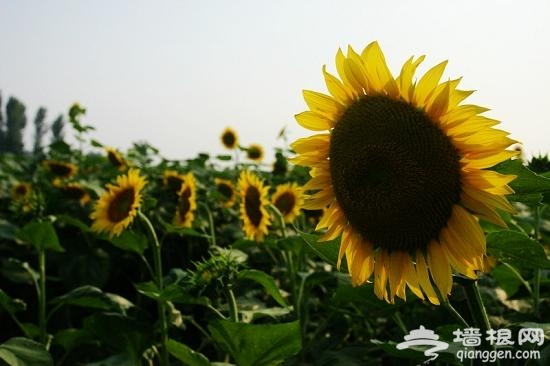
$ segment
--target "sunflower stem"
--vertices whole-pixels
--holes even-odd
[[[534,314],[538,318],[540,315],[540,292],[541,276],[541,272],[540,268],[534,268],[533,287],[533,292]],[[541,208],[540,205],[535,208],[534,227],[534,236],[535,240],[539,241],[540,235]]]
[[[209,242],[211,246],[216,246],[216,239],[214,222],[212,213],[208,206],[205,204],[201,202],[199,202],[199,206],[200,204],[206,210],[208,218],[210,233],[210,235]]]
[[[138,214],[141,220],[144,224],[150,238],[151,249],[153,254],[154,264],[154,280],[160,294],[162,294],[164,289],[161,252],[161,247],[157,235],[151,222],[145,214],[138,210]],[[166,315],[166,309],[164,301],[159,299],[157,302],[159,317],[161,336],[160,365],[165,366],[169,366],[168,359],[167,347],[168,335],[168,327]]]
[[[39,338],[41,343],[47,346],[48,339],[46,325],[47,318],[46,317],[46,258],[46,254],[45,249],[40,249],[38,253],[39,265],[39,289],[38,293],[39,301]]]
[[[441,295],[438,289],[435,289],[436,294],[440,302],[449,313],[459,322],[462,327],[469,328],[470,326],[467,322],[461,315],[452,305],[447,297]]]
[[[463,284],[465,290],[466,296],[471,312],[473,321],[475,326],[480,329],[482,335],[488,334],[487,331],[491,329],[491,327],[488,315],[482,299],[477,280],[470,280],[464,279]],[[494,346],[487,343],[483,336],[481,345],[483,349],[489,350],[493,350]]]
[[[239,322],[238,312],[238,308],[235,296],[230,283],[225,286],[225,290],[227,298],[229,310],[230,318],[232,320],[235,322]]]

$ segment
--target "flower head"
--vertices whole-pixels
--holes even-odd
[[[107,184],[107,190],[99,199],[96,203],[94,210],[90,216],[94,221],[92,225],[92,230],[98,232],[106,232],[111,237],[120,235],[133,221],[138,212],[142,198],[141,192],[146,184],[145,178],[141,176],[139,170],[135,169],[130,169],[126,175],[117,176],[116,185]]]
[[[196,181],[193,173],[189,172],[184,177],[184,182],[179,190],[176,210],[176,214],[174,218],[174,225],[181,227],[191,227],[195,216],[194,215],[197,207],[196,200]]]
[[[453,270],[469,278],[476,278],[476,271],[482,269],[485,250],[485,237],[477,219],[482,219],[505,226],[497,210],[512,212],[513,208],[503,196],[513,191],[507,185],[515,177],[497,173],[487,169],[514,156],[518,152],[505,150],[514,142],[506,132],[493,128],[499,122],[482,115],[488,109],[475,105],[461,103],[473,92],[458,89],[459,79],[440,82],[447,61],[430,68],[418,81],[414,76],[416,69],[425,57],[407,59],[397,77],[392,76],[378,43],[372,42],[359,54],[349,47],[346,56],[340,49],[335,57],[339,79],[322,68],[329,95],[306,90],[303,96],[310,109],[295,116],[299,125],[319,133],[296,141],[291,145],[298,155],[293,159],[294,163],[310,167],[311,179],[303,188],[315,192],[309,198],[305,208],[326,210],[316,229],[326,229],[323,240],[335,239],[341,235],[338,265],[345,256],[353,284],[363,284],[373,277],[374,291],[379,298],[392,302],[395,296],[405,299],[407,288],[419,297],[439,304],[434,285],[444,297],[451,292]]]
[[[230,180],[218,178],[215,178],[215,183],[217,192],[219,193],[222,201],[222,205],[225,207],[232,207],[235,202],[236,198],[235,188],[234,190],[233,184]]]
[[[223,145],[228,149],[235,149],[238,145],[238,137],[235,131],[231,128],[227,127],[222,133],[220,138]]]
[[[300,210],[303,205],[303,196],[302,189],[295,183],[288,183],[277,186],[271,200],[273,204],[282,214],[285,222],[290,223],[300,214]]]
[[[238,184],[241,199],[240,212],[244,230],[248,239],[260,242],[263,241],[264,237],[268,232],[268,227],[271,221],[266,207],[270,203],[267,199],[268,187],[264,185],[262,180],[252,172],[246,171],[242,171],[239,178]]]

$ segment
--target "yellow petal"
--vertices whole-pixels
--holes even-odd
[[[439,64],[433,67],[425,73],[417,84],[415,88],[413,101],[415,105],[421,107],[425,106],[428,99],[436,88],[448,62],[449,61],[444,61]]]
[[[408,60],[405,63],[402,67],[400,74],[396,81],[400,91],[400,93],[404,100],[408,102],[412,101],[414,89],[413,86],[413,77],[419,64],[424,60],[425,56],[421,55],[418,59],[414,60],[414,57],[412,57]]]
[[[450,294],[452,287],[452,278],[451,267],[440,243],[433,241],[428,245],[428,263],[433,280],[442,295],[445,296]]]
[[[306,111],[295,115],[296,121],[303,127],[312,130],[316,131],[327,130],[331,129],[334,125],[334,121],[331,120],[318,113],[310,111]]]
[[[319,113],[329,118],[330,119],[338,116],[344,108],[341,104],[336,101],[331,97],[325,94],[309,90],[303,90],[303,97],[311,111]]]
[[[439,305],[440,302],[435,292],[431,282],[426,263],[424,256],[421,251],[417,251],[416,256],[416,268],[417,276],[419,284],[428,299],[432,304]]]
[[[304,138],[297,139],[296,141],[291,144],[291,147],[295,152],[300,154],[321,151],[328,151],[330,138],[330,134],[326,133],[314,135]]]
[[[349,105],[352,99],[352,94],[346,86],[342,82],[332,75],[326,71],[326,66],[323,66],[323,73],[327,87],[330,93],[335,99],[339,103],[343,105]]]

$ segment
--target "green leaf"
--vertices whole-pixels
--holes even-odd
[[[70,305],[102,310],[109,311],[115,311],[123,313],[134,305],[131,302],[124,298],[116,294],[106,293],[96,287],[87,285],[74,289],[67,293],[50,301],[55,304]]]
[[[146,236],[140,233],[130,230],[124,230],[121,234],[110,239],[110,242],[115,246],[123,250],[133,252],[142,255],[145,250],[148,246],[148,240]]]
[[[495,257],[502,262],[508,263],[515,267],[522,268],[531,268],[550,269],[550,262],[547,257],[542,246],[536,241],[530,238],[524,234],[516,231],[502,230],[504,231],[494,232],[487,235],[487,250],[489,254]]]
[[[518,277],[513,271],[512,269],[505,265],[499,265],[494,268],[491,272],[492,277],[496,280],[498,286],[502,288],[506,293],[510,299],[518,290],[522,283],[522,282]]]
[[[124,353],[131,355],[134,365],[138,365],[142,356],[144,351],[150,346],[153,341],[153,329],[152,324],[137,319],[114,313],[95,313],[83,320],[83,330],[92,335],[104,347],[109,346],[117,352]]]
[[[143,283],[133,284],[138,292],[156,301],[162,301],[186,304],[194,304],[198,305],[209,306],[210,302],[209,298],[202,296],[194,296],[189,294],[181,287],[176,282],[165,286],[164,290],[161,294],[156,284],[152,281],[142,282]]]
[[[26,310],[26,303],[19,299],[13,299],[6,293],[1,289],[0,290],[0,308],[3,309],[12,315],[16,313],[17,312]]]
[[[172,356],[181,361],[186,365],[191,366],[210,366],[211,364],[207,358],[202,354],[193,350],[184,344],[183,344],[172,339],[168,339],[166,346],[167,346],[167,350]]]
[[[232,160],[233,157],[230,155],[218,155],[217,154],[216,159],[223,161],[228,161]]]
[[[254,281],[263,286],[267,293],[280,305],[284,307],[288,306],[288,304],[281,294],[278,287],[275,282],[272,276],[264,272],[257,270],[252,269],[250,270],[243,270],[238,273],[238,279],[246,279]]]
[[[17,232],[17,237],[21,240],[31,244],[38,250],[50,250],[60,252],[64,251],[59,242],[57,234],[51,222],[47,221],[35,221],[27,224]]]
[[[2,258],[2,264],[0,270],[3,276],[15,283],[24,284],[32,284],[37,282],[39,278],[39,274],[27,263],[14,258]]]
[[[322,259],[328,263],[336,267],[339,253],[340,243],[340,238],[335,239],[330,241],[319,241],[321,235],[302,233],[300,233],[300,236],[305,242],[312,251]],[[344,260],[339,267],[343,270],[346,270],[348,268]]]
[[[59,221],[77,228],[81,230],[83,232],[88,232],[90,231],[90,227],[86,224],[80,220],[74,217],[67,215],[57,215],[56,217],[58,221]]]
[[[210,323],[208,327],[214,340],[226,351],[232,355],[239,366],[255,366],[268,365],[285,360],[299,352],[302,346],[301,341],[299,322],[297,321],[289,323],[275,324],[253,324],[237,323],[225,320],[217,320]]]
[[[370,341],[391,356],[419,361],[420,362],[425,362],[428,357],[423,354],[426,349],[426,346],[413,346],[403,349],[397,349],[397,343],[393,341],[387,342],[383,342],[375,339]],[[445,350],[439,351],[437,359],[438,362],[446,362],[455,365],[463,365],[456,359],[455,355],[458,350],[462,349],[452,343],[449,343],[449,347]]]
[[[52,357],[47,351],[44,345],[26,338],[16,337],[11,339],[0,345],[0,359],[7,363],[10,366],[45,366],[54,365]]]
[[[518,159],[514,160],[508,160],[497,165],[492,169],[503,174],[509,174],[518,176],[509,185],[516,193],[505,196],[511,201],[521,202],[530,205],[537,205],[542,199],[542,193],[550,193],[550,179],[544,177],[533,172],[522,164],[521,160]]]
[[[0,220],[0,238],[6,239],[9,240],[15,240],[16,238],[16,234],[18,230],[18,227],[8,221],[1,219]]]

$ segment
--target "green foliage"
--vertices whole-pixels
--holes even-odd
[[[276,364],[287,358],[296,354],[301,348],[299,323],[295,322],[279,324],[266,324],[254,325],[221,320],[211,322],[208,326],[214,340],[218,343],[235,358],[236,364],[244,366],[256,366]]]
[[[231,181],[235,188],[240,171],[253,170],[270,188],[270,197],[279,184],[294,182],[302,185],[310,178],[307,169],[289,164],[290,149],[279,147],[271,157],[273,165],[243,163],[244,149],[223,155],[203,153],[186,160],[165,160],[158,149],[145,142],[135,143],[122,157],[147,179],[138,216],[149,219],[154,236],[144,220],[135,219],[118,237],[92,231],[90,214],[108,184],[114,184],[119,175],[127,173],[112,165],[105,155],[104,144],[89,137],[94,128],[84,122],[85,108],[75,103],[66,116],[60,116],[52,125],[52,144],[45,147],[37,140],[34,147],[41,154],[0,154],[0,365],[161,365],[165,354],[170,365],[339,365],[392,364],[415,365],[428,360],[421,348],[397,349],[405,334],[421,325],[433,330],[452,346],[431,363],[458,365],[452,331],[464,326],[448,309],[452,305],[468,324],[474,324],[470,300],[464,296],[464,279],[457,277],[447,306],[432,306],[407,291],[407,302],[397,299],[394,305],[377,298],[372,283],[352,286],[345,258],[337,269],[341,238],[322,242],[322,232],[314,232],[320,213],[306,210],[291,224],[283,224],[274,216],[265,240],[260,243],[247,239],[243,232],[239,202],[228,208],[214,185],[216,177]],[[487,240],[488,261],[495,261],[477,281],[494,328],[511,330],[515,336],[521,327],[542,328],[547,337],[550,302],[550,262],[547,255],[550,242],[550,179],[541,159],[527,166],[521,160],[511,160],[498,165],[495,171],[518,176],[510,185],[515,191],[509,197],[517,212],[501,216],[509,227],[503,228],[482,221]],[[173,221],[179,194],[163,182],[164,173],[171,169],[182,175],[192,171],[197,181],[197,208],[191,227],[181,227]],[[71,177],[58,177],[44,166],[43,159],[75,164],[79,170]],[[87,202],[65,194],[64,187],[77,184],[90,196]],[[12,188],[22,181],[30,185],[31,194],[17,199],[11,196]],[[542,361],[550,357],[548,346],[514,345],[512,350],[541,350]],[[36,137],[43,138],[45,109],[35,117]],[[76,148],[64,141],[64,120],[80,145]],[[287,141],[283,130],[280,139]]]
[[[10,366],[52,366],[55,365],[51,356],[43,345],[29,339],[18,337],[14,337],[1,344],[0,345],[0,359]]]

